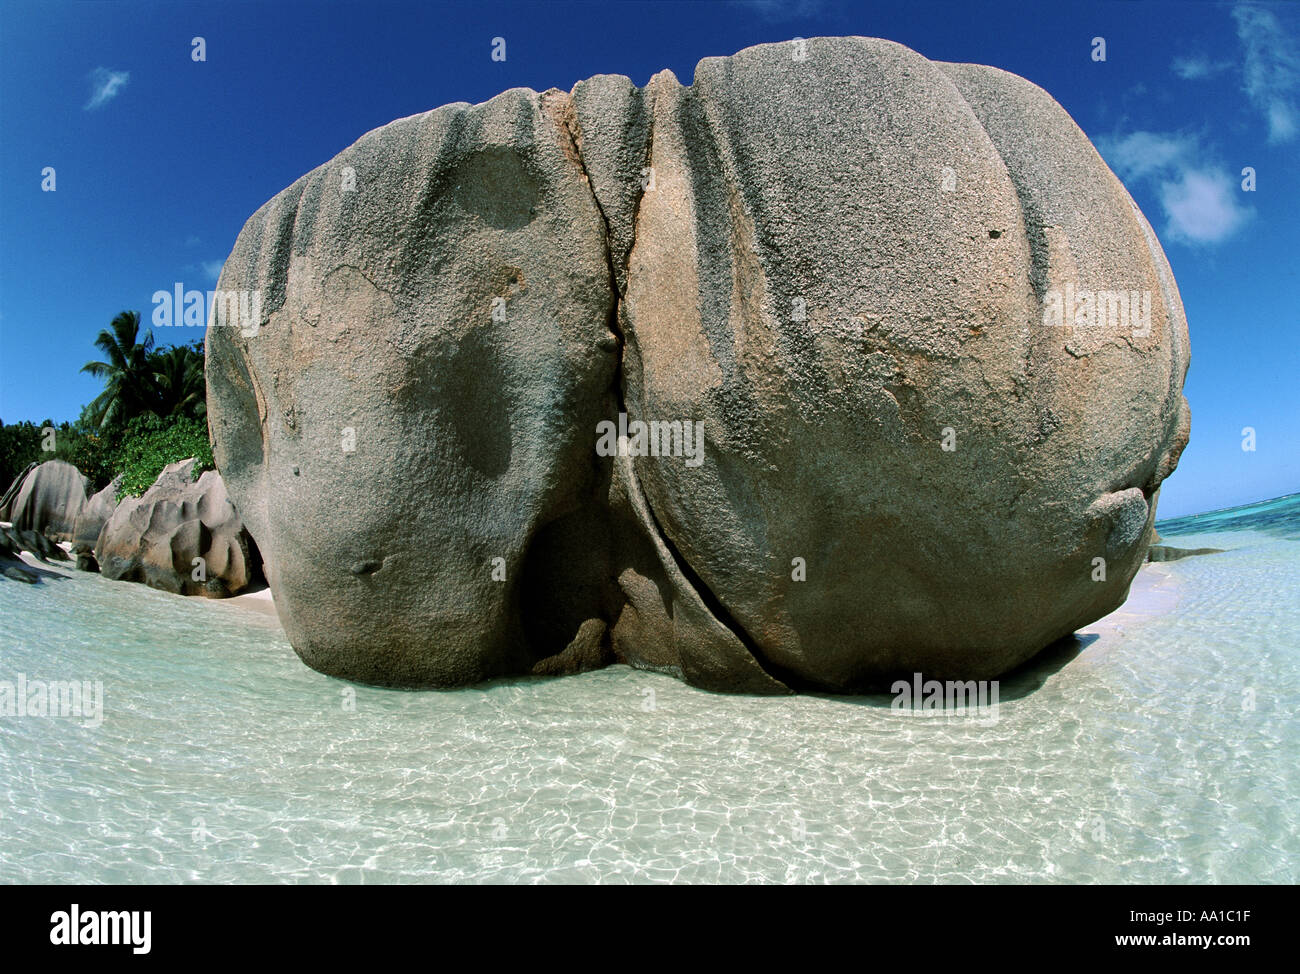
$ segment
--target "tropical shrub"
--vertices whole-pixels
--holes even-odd
[[[117,497],[140,496],[154,483],[166,465],[191,457],[198,459],[193,472],[196,479],[203,471],[213,469],[214,464],[206,421],[189,417],[162,419],[149,412],[127,422],[113,466],[123,477]]]

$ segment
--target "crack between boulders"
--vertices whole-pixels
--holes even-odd
[[[770,661],[745,629],[711,590],[678,549],[662,526],[647,495],[637,484],[641,496],[653,527],[683,578],[695,593],[711,617],[737,640],[758,666],[769,678],[791,690],[799,691],[816,689],[790,671]]]
[[[629,463],[630,478],[629,489],[635,490],[643,503],[653,529],[680,574],[712,618],[733,636],[768,677],[792,691],[807,683],[767,659],[756,643],[694,570],[664,530],[647,494],[636,477],[635,464]],[[584,160],[582,133],[571,94],[565,94],[565,105],[559,119],[574,151],[574,156],[587,184],[603,227],[603,240],[610,285],[614,300],[606,326],[617,340],[616,375],[611,389],[619,412],[627,413],[623,368],[626,339],[619,320],[625,295],[619,287],[613,249],[612,229]],[[643,168],[649,164],[653,150],[654,117],[652,104],[647,110],[647,137]],[[635,245],[641,207],[646,191],[643,185],[632,215],[632,238],[628,250],[629,259]]]
[[[605,326],[616,341],[614,375],[609,391],[615,401],[617,411],[627,412],[622,384],[625,339],[618,321],[623,297],[618,285],[612,242],[612,229],[583,156],[581,127],[578,121],[572,93],[561,93],[565,103],[557,119],[571,146],[574,158],[585,180],[601,222],[602,238],[612,302]],[[603,639],[607,656],[613,656],[613,632],[617,618],[603,618],[606,629]],[[592,451],[597,485],[603,482],[598,456]],[[538,98],[545,109],[545,94]],[[618,589],[617,580],[612,579],[614,589]]]

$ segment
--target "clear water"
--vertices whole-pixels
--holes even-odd
[[[1002,684],[997,720],[917,716],[891,711],[888,698],[744,698],[703,694],[666,677],[617,667],[575,678],[518,681],[458,692],[410,693],[355,687],[316,674],[298,661],[273,620],[232,604],[189,600],[88,575],[34,587],[0,580],[0,678],[103,680],[104,723],[62,717],[0,716],[0,882],[588,882],[592,881],[1241,882],[1295,883],[1300,876],[1300,732],[1300,495],[1259,505],[1160,525],[1168,544],[1233,550],[1158,566],[1156,594],[1177,606],[1162,617],[1124,609]]]

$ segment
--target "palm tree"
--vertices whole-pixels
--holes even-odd
[[[178,416],[202,418],[206,415],[206,391],[204,371],[204,355],[200,343],[180,345],[161,350],[155,350],[149,357],[152,370],[156,397],[152,408],[162,418]]]
[[[94,344],[103,353],[107,361],[92,361],[83,366],[81,371],[106,380],[105,388],[86,408],[87,419],[100,430],[121,425],[142,412],[151,410],[156,396],[153,364],[150,359],[154,343],[152,332],[148,333],[143,342],[139,341],[140,312],[122,311],[112,321],[109,328],[101,331]]]

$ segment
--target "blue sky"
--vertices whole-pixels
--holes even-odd
[[[1190,321],[1193,360],[1186,391],[1193,410],[1192,442],[1162,495],[1161,516],[1176,516],[1300,490],[1300,321],[1296,247],[1300,217],[1300,5],[1182,2],[1044,3],[502,3],[31,3],[8,0],[0,7],[0,419],[73,419],[100,387],[78,368],[94,356],[93,338],[120,309],[152,312],[151,294],[181,281],[187,288],[208,289],[248,215],[274,194],[378,125],[454,101],[480,102],[509,87],[565,88],[597,72],[623,73],[640,85],[665,66],[689,83],[697,60],[767,41],[835,34],[878,36],[904,43],[931,59],[988,63],[1020,74],[1050,91],[1096,143],[1155,226],[1174,269]],[[159,333],[173,342],[201,337],[194,329]],[[506,38],[506,61],[490,58],[494,37]],[[55,168],[55,192],[41,191],[44,167]],[[1255,169],[1256,191],[1243,192],[1241,170]],[[195,36],[206,41],[206,62],[191,59]],[[1092,38],[1106,40],[1106,61],[1094,61]],[[1244,427],[1255,429],[1256,450],[1242,450]]]

